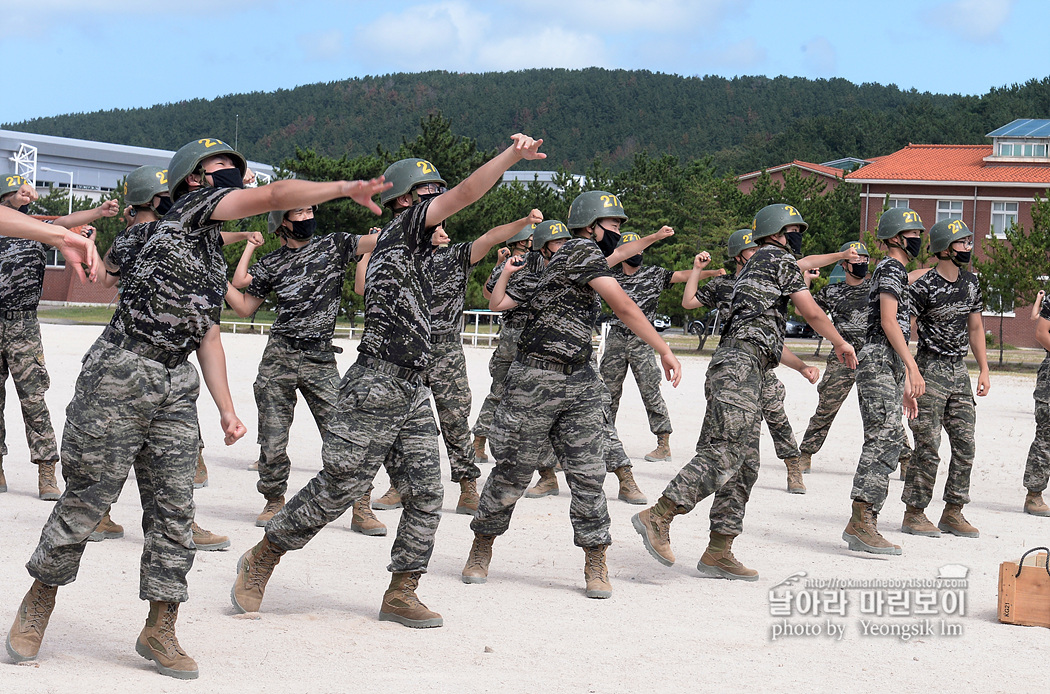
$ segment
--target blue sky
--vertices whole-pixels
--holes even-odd
[[[784,75],[891,84],[931,92],[973,94],[1050,74],[1050,44],[1044,36],[1046,5],[1039,0],[885,0],[881,2],[757,0],[531,0],[527,2],[460,0],[361,2],[345,0],[192,0],[160,2],[149,0],[31,0],[0,11],[0,46],[12,77],[0,108],[0,124],[41,116],[141,106],[252,91],[267,91],[358,76],[437,69],[465,72],[503,71],[537,67],[644,69],[686,75]]]

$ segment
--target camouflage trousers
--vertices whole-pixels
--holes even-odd
[[[21,406],[31,461],[35,463],[57,461],[59,457],[55,434],[45,400],[45,394],[50,386],[50,379],[45,364],[38,319],[33,317],[10,319],[0,318],[0,414],[4,411],[6,400],[6,381],[9,373],[12,377]],[[0,416],[0,458],[7,455],[5,418]]]
[[[904,362],[887,343],[867,343],[861,350],[856,378],[864,435],[863,447],[853,483],[851,499],[873,504],[876,511],[881,510],[888,494],[889,476],[897,467],[903,437],[902,410],[905,370]]]
[[[760,401],[765,369],[759,358],[744,350],[732,347],[724,341],[712,358],[705,383],[707,405],[695,455],[668,484],[662,494],[688,513],[707,496],[716,495],[710,512],[711,530],[734,537],[742,532],[745,507],[758,474],[761,415]]]
[[[487,478],[471,528],[476,534],[501,535],[508,529],[515,505],[529,485],[534,472],[543,461],[550,445],[564,466],[566,481],[572,493],[569,512],[576,546],[587,547],[611,544],[610,521],[603,485],[606,474],[602,464],[606,439],[603,428],[606,412],[599,393],[599,379],[591,366],[586,366],[568,375],[531,367],[516,361],[509,370],[503,399],[495,413],[490,441],[496,465]]]
[[[60,456],[66,487],[42,530],[39,543],[26,567],[33,577],[49,585],[66,585],[75,580],[88,536],[117,499],[132,466],[136,471],[143,511],[144,544],[140,566],[140,599],[178,603],[188,600],[187,577],[196,551],[190,527],[194,517],[193,480],[198,451],[196,400],[201,386],[198,373],[189,361],[173,369],[99,339],[88,351],[67,412]]]
[[[660,391],[662,375],[655,353],[650,346],[628,329],[615,326],[609,329],[600,366],[602,378],[611,393],[611,420],[615,423],[624,380],[629,366],[634,376],[647,414],[651,432],[656,435],[673,433],[667,407]]]
[[[473,435],[488,437],[491,433],[493,415],[502,398],[506,376],[517,354],[517,343],[521,333],[521,328],[514,328],[507,326],[503,326],[500,332],[499,341],[490,359],[488,368],[491,378],[490,390],[484,400],[473,430]]]
[[[1047,487],[1050,480],[1050,400],[1050,353],[1044,359],[1038,370],[1035,392],[1035,408],[1036,432],[1028,454],[1023,480],[1023,484],[1028,491],[1042,493]]]
[[[403,508],[388,570],[394,572],[425,572],[432,552],[443,499],[437,429],[430,403],[431,390],[422,384],[356,364],[349,368],[340,385],[338,400],[325,429],[322,450],[322,470],[291,498],[266,526],[266,536],[276,545],[287,550],[301,549],[325,526],[338,518],[369,489],[380,465],[385,466],[393,485],[401,495]]]
[[[951,456],[943,497],[946,503],[962,505],[970,502],[969,487],[975,451],[975,428],[976,410],[969,374],[963,361],[956,362],[919,355],[917,363],[926,383],[926,391],[918,400],[918,416],[909,422],[915,442],[915,452],[907,469],[902,501],[908,505],[924,509],[932,499],[940,459],[938,452],[940,445],[942,427],[948,435],[951,451]]]
[[[760,397],[763,418],[773,440],[775,452],[778,458],[782,460],[799,456],[799,451],[792,428],[785,411],[784,405],[786,393],[785,387],[775,374],[771,368],[763,373],[762,385]]]
[[[272,335],[265,347],[254,388],[259,420],[258,441],[260,448],[257,489],[266,499],[274,499],[285,495],[291,466],[287,450],[297,397],[296,389],[302,394],[321,433],[338,397],[339,375],[334,352],[304,351],[293,348],[279,336]]]
[[[473,462],[473,448],[470,435],[469,418],[471,406],[471,393],[468,380],[464,353],[461,341],[457,340],[453,342],[437,342],[432,344],[430,365],[426,375],[426,382],[432,391],[440,430],[450,459],[452,481],[471,480],[479,478],[482,471]]]

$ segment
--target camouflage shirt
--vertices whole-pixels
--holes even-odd
[[[718,312],[723,327],[729,317],[734,286],[736,281],[736,275],[727,274],[714,277],[698,288],[695,297],[702,305]]]
[[[133,225],[119,232],[115,238],[105,258],[106,271],[110,274],[119,277],[125,266],[130,270],[149,236],[155,232],[160,222],[157,220]]]
[[[868,315],[868,303],[871,286],[871,278],[867,278],[858,285],[852,286],[844,282],[826,285],[814,295],[815,301],[822,310],[829,313],[836,328],[842,336],[858,353],[865,343]]]
[[[272,333],[289,338],[324,341],[332,338],[340,305],[345,274],[349,263],[356,259],[358,245],[362,237],[344,232],[336,232],[313,237],[307,245],[296,249],[286,245],[262,257],[251,269],[252,281],[245,291],[261,299],[273,291],[277,297],[277,317],[272,327]]]
[[[221,221],[211,221],[210,217],[221,200],[234,188],[205,188],[192,191],[180,198],[145,241],[137,258],[122,267],[122,295],[110,325],[116,330],[134,339],[171,352],[182,353],[196,350],[207,331],[218,322],[227,287],[226,264],[222,251]]]
[[[735,283],[729,317],[723,334],[728,337],[744,340],[759,347],[772,367],[779,363],[784,344],[789,296],[807,289],[794,256],[775,245],[763,245],[753,254],[744,267]]]
[[[531,357],[562,364],[581,365],[590,361],[592,349],[591,339],[599,308],[597,294],[588,284],[591,280],[612,275],[605,257],[594,241],[574,238],[567,241],[553,256],[549,264],[540,276],[534,293],[528,300],[529,317],[518,343],[519,353]]]
[[[904,265],[894,258],[888,256],[879,262],[872,276],[868,304],[867,319],[866,342],[876,341],[883,343],[888,342],[881,323],[881,312],[880,295],[886,292],[897,299],[898,305],[896,318],[906,341],[910,339],[910,328],[908,278]]]
[[[472,242],[454,244],[441,248],[435,248],[433,256],[433,292],[431,302],[431,330],[433,336],[456,334],[460,332],[469,276],[476,264],[471,262]]]
[[[963,269],[955,282],[948,281],[934,268],[915,281],[909,288],[911,314],[916,317],[919,351],[930,352],[949,357],[964,357],[969,349],[968,321],[970,314],[982,312],[985,306],[976,275]]]
[[[655,319],[660,294],[670,286],[674,271],[657,266],[640,266],[634,274],[629,275],[622,271],[622,265],[612,271],[613,276],[619,283],[626,293],[639,307],[651,323]],[[611,326],[626,327],[620,319],[615,316],[609,321]]]
[[[531,295],[535,288],[535,283],[538,279],[538,273],[542,271],[542,256],[537,252],[530,252],[525,256],[530,265],[516,272],[508,283],[507,294],[512,295],[512,287],[517,287],[516,295],[511,297],[520,303],[517,307],[503,311],[499,319],[503,325],[513,328],[522,328],[527,320],[528,315],[527,308],[524,304],[524,299],[519,300],[519,297],[526,297]],[[508,260],[503,260],[495,266],[485,286],[488,291],[492,292]],[[525,287],[526,282],[531,282],[531,286]],[[530,275],[536,275],[527,281]]]
[[[365,292],[365,325],[359,348],[360,353],[418,371],[424,371],[429,364],[431,338],[432,251],[431,234],[426,228],[426,214],[433,197],[401,211],[383,228],[367,266]]]
[[[41,298],[46,260],[46,245],[38,241],[8,237],[0,237],[0,310],[17,311],[35,311]]]

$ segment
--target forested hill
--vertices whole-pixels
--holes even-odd
[[[391,150],[418,132],[421,118],[438,111],[451,121],[452,131],[475,138],[484,151],[507,142],[507,136],[517,130],[545,139],[552,158],[533,167],[582,170],[597,157],[616,171],[628,166],[635,153],[672,154],[685,161],[712,154],[715,169],[740,173],[797,159],[819,162],[847,156],[868,157],[887,154],[909,143],[984,143],[986,133],[1018,117],[1050,117],[1050,78],[990,91],[981,97],[929,94],[873,84],[856,85],[842,79],[682,77],[654,72],[593,69],[579,70],[544,69],[478,74],[435,72],[368,77],[266,93],[253,93],[172,103],[149,108],[66,115],[3,125],[9,129],[172,150],[204,134],[235,142],[250,159],[278,164],[294,155],[296,146],[332,157],[372,154],[378,145]]]

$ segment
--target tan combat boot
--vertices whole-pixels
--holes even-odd
[[[373,501],[371,505],[373,509],[380,510],[390,510],[397,509],[402,507],[401,496],[397,489],[392,485],[381,497]]]
[[[551,468],[538,470],[540,478],[536,485],[527,489],[525,493],[525,498],[541,498],[547,496],[558,496],[560,491],[554,468]]]
[[[253,471],[257,471],[259,468],[260,462],[261,461],[257,459],[257,460],[251,463],[247,466],[247,469]]]
[[[199,451],[197,464],[194,477],[193,485],[195,489],[209,486],[208,485],[208,473],[203,456],[202,451]]]
[[[112,521],[109,510],[107,511],[96,528],[89,536],[88,540],[95,542],[102,541],[108,539],[120,539],[124,537],[124,530],[122,526]]]
[[[792,457],[784,460],[787,471],[787,492],[794,494],[806,494],[806,489],[802,477],[802,471],[800,465],[800,457]]]
[[[479,498],[476,479],[462,479],[459,483],[461,491],[456,510],[456,514],[473,515],[476,513],[478,508]]]
[[[56,477],[56,464],[54,461],[46,462],[43,461],[38,463],[38,483],[39,499],[53,501],[59,499],[61,494]]]
[[[642,536],[643,543],[653,558],[665,566],[670,566],[674,564],[675,558],[670,545],[669,528],[674,516],[680,513],[676,505],[669,499],[662,496],[654,507],[644,510],[632,517],[632,524],[637,532]]]
[[[8,492],[8,488],[2,465],[2,457],[0,457],[0,493]]]
[[[798,458],[800,471],[804,474],[808,474],[811,472],[812,460],[812,454],[808,453],[802,452]]]
[[[906,506],[906,510],[904,516],[902,524],[901,531],[908,534],[931,537],[940,537],[942,533],[928,518],[925,514],[923,509],[912,506]]]
[[[412,628],[422,628],[439,627],[444,624],[441,615],[428,609],[418,598],[415,592],[422,572],[418,572],[393,573],[390,584],[384,596],[379,616],[379,621],[393,621]]]
[[[274,515],[282,509],[285,504],[285,500],[283,496],[272,499],[268,498],[262,512],[257,517],[255,524],[258,527],[265,527],[268,522],[272,519]]]
[[[370,490],[354,503],[352,509],[352,519],[350,529],[355,532],[368,536],[385,536],[387,533],[387,528],[375,515],[371,509],[370,504]]]
[[[181,648],[175,633],[175,624],[180,604],[173,602],[151,602],[149,612],[144,626],[136,642],[136,652],[143,657],[156,663],[161,674],[180,679],[197,679],[199,674],[196,662]]]
[[[652,451],[644,456],[645,460],[651,462],[666,462],[671,460],[671,452],[669,446],[669,433],[657,434],[658,443],[656,448]]]
[[[286,551],[273,544],[264,536],[263,540],[243,555],[238,561],[237,576],[231,592],[231,599],[234,609],[240,613],[257,612],[261,605],[267,583],[276,565]]]
[[[857,551],[863,551],[875,554],[901,555],[902,551],[900,547],[887,541],[877,530],[877,517],[874,512],[872,504],[859,500],[854,500],[852,506],[852,515],[850,520],[842,534],[842,539],[847,542],[850,550]]]
[[[710,534],[710,541],[696,568],[699,572],[713,577],[734,580],[757,581],[759,577],[758,572],[743,565],[735,557],[732,552],[732,544],[735,536],[719,534],[713,531]]]
[[[464,568],[461,575],[463,582],[469,584],[481,584],[487,582],[487,576],[492,554],[492,545],[496,536],[478,534],[476,533]]]
[[[54,608],[57,591],[57,586],[49,586],[36,579],[23,599],[6,641],[6,650],[15,663],[36,660],[48,622]]]
[[[1050,509],[1044,501],[1041,492],[1033,492],[1029,491],[1026,496],[1024,507],[1024,512],[1031,515],[1038,516],[1050,516]]]
[[[475,460],[475,464],[482,463],[488,463],[489,461],[486,451],[487,436],[475,435],[473,441]]]
[[[941,531],[962,537],[973,538],[979,537],[979,531],[966,520],[962,513],[962,505],[954,504],[946,504],[945,508],[938,524],[938,527]]]
[[[584,575],[586,583],[586,597],[590,598],[603,599],[611,597],[612,591],[611,583],[608,577],[608,572],[606,562],[606,552],[608,545],[601,545],[593,547],[585,547],[585,560]]]
[[[618,499],[634,505],[643,505],[647,503],[647,499],[638,486],[633,476],[631,465],[626,465],[613,471],[619,481]]]
[[[222,550],[228,548],[231,544],[228,537],[216,534],[202,528],[194,521],[191,526],[193,540],[198,550],[205,551],[213,551]]]

